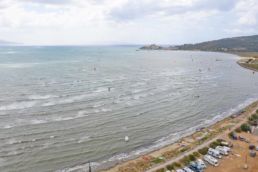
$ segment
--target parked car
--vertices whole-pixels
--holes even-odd
[[[203,169],[205,169],[207,167],[203,160],[201,159],[197,159],[196,162],[200,168],[201,167]]]
[[[196,162],[192,161],[193,162],[190,162],[189,168],[195,172],[203,172],[203,168],[200,167],[202,166],[199,166]]]
[[[233,131],[231,136],[233,140],[237,140],[238,138],[236,133],[234,132]]]
[[[233,146],[234,145],[230,142],[222,141],[221,144],[221,146],[225,146],[230,147],[232,148]],[[236,137],[237,139],[237,136]]]
[[[228,155],[228,151],[223,148],[225,147],[219,146],[218,146],[214,149],[218,151],[219,151],[220,154],[224,155]]]
[[[250,143],[247,139],[241,136],[239,136],[239,140],[242,141],[247,142],[245,143]]]
[[[256,157],[256,152],[253,150],[250,151],[250,156],[252,157]]]
[[[217,139],[218,142],[226,142],[226,140],[222,139]]]
[[[245,141],[245,138],[241,136],[239,136],[239,140],[241,141]]]
[[[185,172],[185,171],[181,169],[177,169],[176,172]]]
[[[232,149],[226,146],[223,146],[224,149],[229,153],[231,150]]]
[[[194,171],[187,167],[185,167],[183,168],[184,172],[194,172]]]
[[[204,160],[208,162],[210,164],[214,166],[218,166],[219,164],[218,165],[218,160],[215,158],[209,155],[205,155],[204,158]]]
[[[221,158],[223,157],[220,155],[220,152],[212,148],[209,148],[208,150],[208,154],[216,158],[222,159]]]
[[[255,150],[256,149],[255,145],[251,145],[253,144],[249,145],[249,149],[251,150]]]

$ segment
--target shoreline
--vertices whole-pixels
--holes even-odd
[[[237,53],[232,53],[235,55],[239,56],[240,58],[237,62],[237,64],[246,69],[252,70],[254,72],[258,72],[258,52],[242,52]]]
[[[252,114],[251,112],[257,110],[258,106],[258,100],[256,100],[245,107],[241,110],[235,113],[231,114],[223,119],[218,121],[213,124],[198,131],[194,131],[193,133],[189,133],[188,135],[184,136],[173,143],[150,152],[139,156],[135,158],[119,162],[111,168],[99,170],[102,172],[117,172],[144,171],[153,172],[161,165],[171,164],[171,160],[180,159],[179,157],[184,156],[189,153],[195,151],[199,147],[201,147],[217,139],[220,135],[230,131],[236,128]],[[174,154],[174,156],[168,158],[160,163],[150,165],[143,165],[144,162],[149,161],[145,159],[149,159],[151,161],[156,158],[167,156],[169,157],[169,154]],[[138,163],[142,165],[144,169],[137,170],[133,167],[137,167]],[[200,133],[209,133],[204,136],[200,136]],[[201,141],[204,137],[208,137],[205,140]],[[182,152],[182,150],[187,148],[188,149]],[[210,134],[210,137],[206,136]],[[197,138],[200,137],[200,139]],[[176,152],[179,151],[179,153]]]
[[[197,131],[197,130],[187,134],[182,137],[178,139],[173,143],[167,145],[150,152],[147,152],[137,157],[133,157],[126,160],[117,162],[112,166],[105,169],[100,169],[101,172],[128,172],[132,171],[139,172],[144,171],[153,172],[159,168],[156,168],[163,164],[165,166],[167,161],[168,165],[171,160],[175,159],[184,155],[188,152],[188,154],[199,145],[205,145],[216,138],[218,134],[213,133],[211,130],[215,130],[215,131],[219,130],[219,132],[225,134],[225,130],[229,130],[234,127],[235,128],[245,120],[251,114],[244,114],[247,112],[254,110],[258,107],[258,99],[253,102],[236,113],[230,114],[215,122]],[[246,54],[250,56],[248,56],[234,53],[229,53],[236,55],[241,58],[235,62],[243,68],[258,72],[258,70],[253,68],[244,66],[241,62],[242,59],[247,59],[254,58],[248,53]],[[198,143],[196,146],[196,136],[204,132],[212,135],[208,139],[203,141],[203,143]],[[153,165],[152,161],[158,158],[163,157],[169,153],[174,155],[171,157],[165,157],[165,160],[161,160],[162,163],[158,163]],[[138,165],[143,166],[138,169],[137,168]],[[186,151],[182,151],[179,149],[186,149]],[[230,123],[230,126],[224,126]],[[234,122],[235,119],[240,121]],[[207,138],[207,135],[203,136]],[[176,153],[179,151],[180,153]],[[240,118],[245,117],[242,119]]]
[[[241,63],[240,61],[241,60],[237,61],[238,65],[239,65],[244,68],[250,70],[255,71],[253,72],[258,72],[258,69],[256,69],[251,67],[247,67],[249,66],[245,65],[245,63]]]

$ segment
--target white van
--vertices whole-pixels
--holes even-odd
[[[208,162],[210,164],[214,166],[218,166],[219,164],[218,165],[218,160],[213,157],[209,155],[205,155],[204,158],[204,160]]]
[[[194,171],[187,167],[185,167],[183,168],[184,172],[194,172]]]
[[[221,146],[229,153],[231,150],[232,149],[226,146]]]
[[[177,169],[176,172],[183,172],[185,171],[181,169]]]
[[[207,167],[206,166],[202,159],[197,159],[196,162],[198,165],[199,166],[203,169]]]
[[[215,150],[219,151],[220,154],[224,155],[228,155],[228,151],[224,149],[225,148],[221,146],[217,146]]]
[[[220,155],[220,152],[212,148],[209,148],[208,150],[208,154],[216,158],[222,159],[221,158],[223,157]]]

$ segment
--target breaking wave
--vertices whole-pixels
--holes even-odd
[[[0,111],[5,111],[14,110],[23,109],[30,108],[34,106],[39,102],[36,101],[24,101],[20,102],[17,102],[6,105],[0,106]]]

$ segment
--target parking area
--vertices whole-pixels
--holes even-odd
[[[250,156],[250,151],[249,147],[250,145],[254,145],[258,146],[258,136],[243,132],[238,134],[240,136],[246,140],[247,141],[242,140],[242,141],[238,139],[239,140],[230,141],[232,142],[234,146],[232,149],[231,153],[227,156],[223,156],[223,158],[219,161],[219,165],[218,167],[208,166],[205,172],[258,172],[258,158],[257,156],[253,157]],[[246,167],[247,164],[247,169]]]
[[[171,166],[167,166],[166,170],[161,168],[159,172],[258,172],[258,156],[255,155],[258,153],[258,137],[256,134],[252,134],[244,132],[240,133],[236,133],[236,140],[230,139],[229,140],[229,136],[225,136],[213,143],[208,147],[198,150],[201,156],[190,162],[181,161],[177,164],[177,163],[172,164]],[[228,146],[223,146],[224,143],[228,144]],[[187,165],[181,165],[186,163]],[[220,144],[219,146],[215,144]]]

